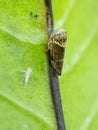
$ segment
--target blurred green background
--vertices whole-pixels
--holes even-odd
[[[97,125],[98,117],[98,59],[97,61],[98,55],[98,13],[97,15],[98,9],[98,1],[96,0],[60,0],[60,2],[56,1],[58,0],[53,0],[53,4],[54,22],[55,29],[63,27],[63,28],[67,30],[68,38],[66,50],[63,70],[63,74],[60,78],[60,88],[62,100],[65,119],[67,127],[68,130],[97,130],[98,128],[98,123]]]

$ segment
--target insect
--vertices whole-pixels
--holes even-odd
[[[48,43],[48,49],[50,52],[50,57],[52,66],[55,70],[58,75],[61,75],[62,71],[64,57],[64,53],[67,39],[67,34],[65,30],[63,29],[58,29],[54,31],[53,31],[50,36]]]

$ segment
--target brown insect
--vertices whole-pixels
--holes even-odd
[[[63,64],[64,58],[64,54],[67,38],[67,34],[65,30],[63,29],[60,29],[53,31],[50,36],[48,43],[48,50],[50,51],[51,63],[53,67],[58,75],[61,75],[62,71]]]

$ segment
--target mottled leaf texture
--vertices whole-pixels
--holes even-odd
[[[0,130],[56,130],[56,123],[54,113],[49,85],[48,70],[47,64],[46,49],[46,43],[48,39],[46,25],[46,9],[45,4],[43,0],[0,0]]]

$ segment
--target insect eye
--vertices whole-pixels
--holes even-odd
[[[60,42],[65,42],[65,38],[60,38],[60,40],[59,38]]]
[[[60,40],[61,43],[63,39],[62,38],[58,39]]]
[[[62,41],[65,42],[65,38],[63,38]]]

